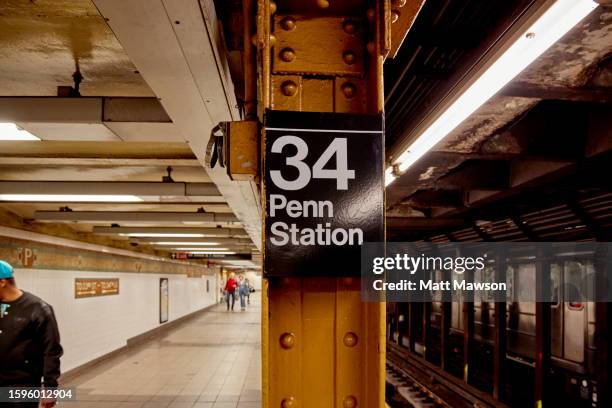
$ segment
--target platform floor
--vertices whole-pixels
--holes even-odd
[[[218,305],[196,318],[192,319],[169,332],[161,335],[133,348],[127,353],[118,355],[94,367],[85,374],[64,383],[61,387],[76,387],[77,401],[59,403],[59,407],[86,408],[250,408],[261,407],[261,382],[260,297],[258,292],[251,296],[251,304],[244,313],[237,302],[234,312],[227,312],[225,305]]]

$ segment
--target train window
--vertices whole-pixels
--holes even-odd
[[[581,310],[585,306],[582,302],[582,287],[583,277],[586,272],[586,268],[584,263],[575,261],[565,261],[565,299],[569,304],[570,309]]]
[[[569,308],[576,310],[581,310],[584,306],[582,300],[582,288],[583,276],[586,271],[586,267],[582,262],[572,261],[565,261],[565,300],[569,302]]]
[[[529,301],[535,298],[535,264],[531,263],[529,264],[520,264],[517,269],[517,273],[515,278],[516,294],[515,301]]]
[[[432,291],[431,297],[432,301],[438,302],[442,301],[443,297],[443,295],[441,291],[437,290],[432,290],[431,293]],[[436,282],[442,282],[444,277],[442,271],[437,270],[431,272],[433,276],[433,281]]]
[[[474,278],[475,282],[482,283],[494,283],[494,268],[492,265],[488,265],[483,269],[476,269],[474,274]],[[476,291],[474,300],[477,302],[494,302],[494,296],[492,291]]]
[[[559,305],[560,299],[561,279],[561,275],[563,268],[562,264],[556,263],[552,263],[550,266],[551,300],[552,306],[555,307]]]

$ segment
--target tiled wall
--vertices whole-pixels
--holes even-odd
[[[199,278],[189,278],[185,275],[136,273],[92,272],[36,269],[16,269],[15,274],[19,287],[40,297],[53,306],[58,322],[65,354],[62,360],[62,372],[79,366],[125,345],[128,339],[155,328],[159,326],[159,279],[166,276],[169,280],[169,313],[170,321],[208,306],[216,302],[218,285],[216,274]],[[120,295],[75,299],[74,286],[74,278],[120,278]],[[206,291],[208,279],[210,291]]]

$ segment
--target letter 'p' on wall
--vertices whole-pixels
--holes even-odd
[[[361,115],[329,113],[267,111],[265,118],[265,155],[264,159],[265,179],[265,206],[266,210],[265,233],[264,270],[265,276],[359,276],[361,247],[364,242],[379,242],[384,240],[384,136],[382,115]]]

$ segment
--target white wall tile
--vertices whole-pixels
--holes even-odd
[[[124,346],[129,338],[136,336],[159,326],[159,279],[166,276],[169,280],[169,315],[170,321],[211,305],[217,301],[216,289],[218,285],[216,275],[199,278],[189,278],[185,275],[167,274],[124,273],[27,269],[15,269],[15,275],[19,287],[43,299],[54,308],[65,353],[62,359],[62,371],[67,371],[112,351]],[[120,295],[75,299],[74,288],[74,278],[120,278]],[[210,292],[206,292],[206,279],[210,280]]]

